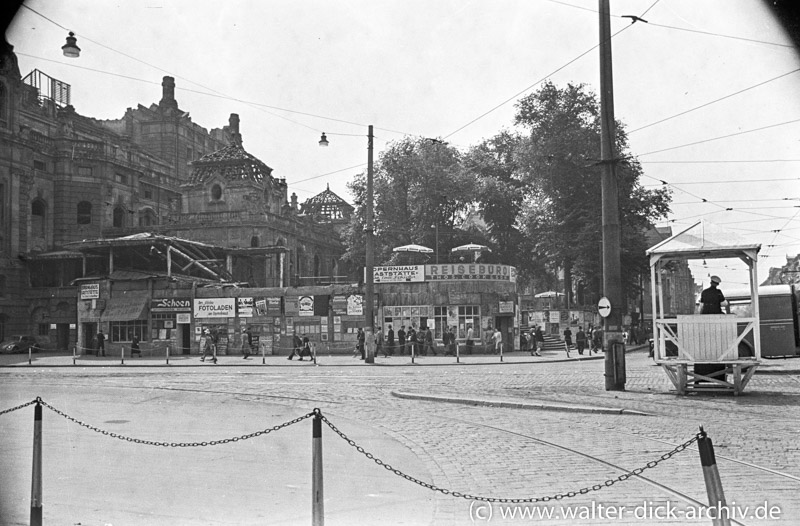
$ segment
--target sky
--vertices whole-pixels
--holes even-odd
[[[36,69],[71,85],[72,104],[79,114],[100,119],[120,119],[127,108],[159,102],[163,75],[175,76],[178,106],[206,129],[223,127],[232,112],[240,115],[244,149],[270,165],[302,202],[327,188],[352,203],[346,183],[367,167],[367,126],[375,127],[375,159],[389,144],[406,136],[440,138],[463,151],[513,126],[516,100],[536,90],[547,78],[558,86],[582,83],[599,95],[598,2],[594,0],[347,0],[343,1],[211,0],[29,0],[5,34],[17,54],[22,75]],[[800,56],[777,18],[758,0],[610,0],[615,114],[628,132],[631,152],[643,164],[645,188],[668,185],[673,193],[672,212],[662,225],[680,231],[703,219],[760,245],[759,276],[800,253]],[[692,264],[696,283],[707,283],[711,274],[721,275],[724,287],[747,284],[742,262],[709,260]],[[69,30],[76,33],[81,57],[65,58],[60,51]],[[330,141],[328,149],[317,146],[322,131]],[[626,15],[642,17],[635,24]]]

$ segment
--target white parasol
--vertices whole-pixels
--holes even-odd
[[[410,245],[405,245],[393,248],[393,252],[404,252],[429,253],[433,253],[434,251],[427,247],[421,245],[413,244],[408,244]]]

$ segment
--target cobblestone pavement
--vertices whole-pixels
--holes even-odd
[[[317,406],[344,433],[367,437],[357,426],[363,426],[384,440],[369,439],[364,448],[382,461],[439,488],[475,496],[509,499],[558,496],[574,491],[577,495],[522,508],[461,498],[421,488],[381,468],[353,448],[336,446],[339,474],[326,467],[326,479],[344,480],[357,469],[373,478],[365,488],[355,487],[349,498],[367,501],[385,488],[400,492],[405,508],[393,508],[392,515],[371,514],[366,524],[417,524],[452,525],[487,522],[502,524],[710,524],[710,520],[690,517],[707,498],[696,444],[632,478],[605,486],[625,472],[647,465],[693,437],[702,424],[713,440],[727,503],[746,513],[733,524],[800,524],[800,444],[797,425],[800,409],[800,361],[767,362],[741,395],[675,395],[665,373],[640,351],[628,355],[626,392],[605,392],[602,360],[532,362],[520,358],[503,364],[432,366],[437,360],[429,357],[425,365],[353,366],[333,358],[327,366],[247,368],[198,367],[184,368],[76,368],[16,367],[0,369],[2,409],[26,401],[21,393],[59,391],[62,403],[69,401],[69,393],[89,389],[102,398],[104,390],[168,396],[176,400],[220,403],[256,414],[259,407],[279,405],[287,415],[299,416]],[[392,395],[397,391],[458,397],[479,402],[502,400],[630,409],[650,416],[509,408],[403,399]],[[208,419],[215,438],[227,435],[216,417]],[[154,406],[167,415],[182,404]],[[326,445],[337,440],[328,428],[323,429]],[[578,491],[597,485],[603,489],[582,493]],[[771,510],[775,521],[761,516]],[[409,465],[409,452],[419,462]],[[254,417],[255,430],[262,423]],[[290,517],[280,524],[294,524]]]

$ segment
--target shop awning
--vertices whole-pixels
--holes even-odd
[[[146,315],[145,311],[147,306],[148,296],[145,294],[137,294],[129,293],[119,297],[107,300],[105,308],[101,316],[101,321],[105,322],[114,321],[128,321],[133,320],[146,319]]]

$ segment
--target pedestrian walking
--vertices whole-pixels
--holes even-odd
[[[357,347],[359,351],[361,360],[365,360],[366,356],[365,355],[365,333],[362,328],[359,328],[357,335]]]
[[[304,334],[302,341],[302,345],[300,353],[299,361],[303,361],[303,356],[309,356],[309,361],[313,361],[313,357],[311,349],[311,344],[307,334]]]
[[[201,357],[201,361],[205,361],[206,356],[210,354],[210,361],[216,364],[217,363],[216,352],[216,331],[211,332],[208,328],[204,329],[205,340],[203,343],[203,352]]]
[[[405,354],[406,340],[406,335],[405,326],[401,324],[401,326],[397,333],[398,342],[397,346],[398,350],[398,354],[402,355]]]
[[[377,329],[375,336],[375,356],[377,356],[383,352],[384,358],[388,358],[388,347],[384,345],[384,341],[382,329]]]
[[[431,354],[435,356],[437,355],[434,342],[433,335],[431,328],[428,326],[425,330],[424,343],[425,347],[424,348],[424,354],[427,355],[430,349]]]
[[[252,349],[253,342],[251,330],[248,326],[243,333],[242,344],[243,359],[249,359]]]
[[[303,344],[302,340],[299,335],[295,334],[293,336],[293,343],[292,350],[287,359],[292,360],[295,355],[302,359],[301,351]]]
[[[576,334],[576,344],[579,355],[583,355],[586,345],[586,334],[583,330],[582,327],[578,327],[578,330]]]
[[[386,338],[386,344],[384,348],[385,354],[388,354],[390,356],[394,354],[395,334],[391,324],[388,326]]]
[[[474,339],[474,333],[472,325],[468,323],[467,327],[466,340],[465,345],[467,354],[471,355],[473,353]]]
[[[502,348],[503,342],[502,333],[498,327],[494,332],[492,337],[494,344],[494,354],[502,353]]]
[[[97,355],[98,357],[102,352],[102,356],[105,356],[105,336],[103,333],[102,329],[100,329],[96,337],[97,341]]]
[[[599,353],[603,351],[604,347],[603,338],[603,329],[599,326],[593,330],[592,335],[592,349],[595,353]]]
[[[136,355],[141,359],[140,341],[139,337],[135,334],[132,339],[131,346],[131,356]]]
[[[408,329],[407,338],[407,342],[409,349],[409,354],[413,356],[418,355],[418,346],[417,348],[418,338],[417,333],[413,327]]]
[[[543,349],[544,343],[544,335],[539,326],[536,326],[534,330],[534,339],[536,347],[535,352],[532,354],[536,356],[540,356]]]
[[[569,327],[566,327],[563,333],[565,344],[567,348],[567,352],[571,348],[573,344],[572,339],[572,333]]]

